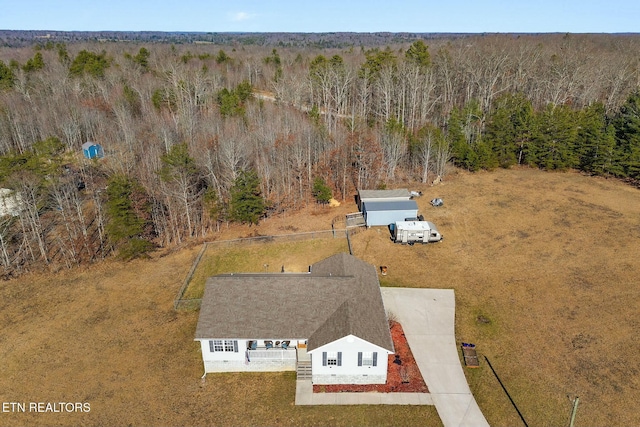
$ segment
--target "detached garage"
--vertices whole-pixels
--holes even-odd
[[[367,227],[376,226],[386,226],[393,224],[397,221],[403,221],[407,218],[416,218],[418,215],[418,207],[415,200],[398,200],[394,201],[382,200],[376,201],[366,201],[362,203],[362,210],[366,223]]]

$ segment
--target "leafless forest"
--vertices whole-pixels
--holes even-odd
[[[601,105],[603,117],[614,117],[640,84],[640,37],[635,35],[571,35],[483,35],[408,41],[376,48],[356,43],[349,47],[321,48],[284,43],[266,45],[193,43],[189,44],[77,41],[65,44],[43,40],[26,47],[0,47],[0,180],[20,209],[0,219],[0,261],[7,276],[42,265],[70,266],[110,256],[121,241],[113,236],[133,237],[165,247],[197,238],[210,238],[223,223],[233,220],[233,190],[246,170],[256,172],[266,217],[315,202],[314,181],[319,178],[330,187],[336,199],[349,199],[357,188],[375,188],[444,178],[457,153],[450,126],[453,112],[462,116],[464,142],[471,145],[482,137],[500,99],[516,94],[527,100],[535,113],[556,106],[575,112]],[[82,157],[81,145],[89,140],[101,144],[105,157],[91,160]],[[115,176],[126,189],[120,193],[129,203],[118,212],[118,195],[108,193]],[[515,162],[525,164],[526,152],[511,140]]]

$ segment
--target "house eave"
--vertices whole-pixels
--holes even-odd
[[[307,348],[307,353],[312,354],[317,351],[319,352],[328,347],[339,341],[344,340],[349,340],[349,338],[353,338],[358,340],[377,349],[382,352],[389,354],[393,354],[395,353],[394,349],[388,349],[380,346],[376,344],[372,343],[353,334],[349,334],[349,335],[333,341],[311,349]]]

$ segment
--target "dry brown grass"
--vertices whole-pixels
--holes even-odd
[[[439,187],[410,187],[426,193],[418,202],[422,213],[437,224],[446,239],[440,244],[408,247],[391,244],[385,229],[370,229],[353,237],[354,254],[373,264],[390,266],[383,285],[452,288],[457,292],[456,331],[459,340],[476,343],[480,355],[487,355],[530,425],[567,425],[571,405],[567,396],[581,396],[576,425],[640,425],[640,414],[633,409],[640,380],[635,360],[639,304],[637,285],[639,270],[640,192],[615,181],[585,177],[575,173],[555,174],[526,169],[473,174],[457,173]],[[0,284],[0,394],[2,401],[90,401],[90,414],[0,414],[0,425],[439,425],[434,407],[294,407],[294,374],[237,374],[211,375],[201,382],[202,368],[198,345],[193,341],[197,312],[174,312],[171,304],[199,248],[193,248],[149,260],[125,264],[112,262],[52,275],[32,275]],[[262,235],[330,228],[331,217],[355,210],[354,203],[346,203],[333,210],[310,208],[300,214],[269,220],[257,227],[233,227],[223,232],[219,238],[235,238],[258,232]],[[481,356],[481,369],[465,370],[474,395],[491,425],[510,426],[522,424]],[[274,250],[275,267],[312,264],[317,250],[299,247],[291,258]],[[444,198],[445,206],[433,209],[427,202],[435,196]]]
[[[327,237],[301,241],[271,243],[267,244],[261,243],[237,245],[208,245],[184,294],[184,298],[201,298],[204,290],[204,284],[207,278],[215,274],[232,273],[256,273],[267,272],[272,273],[281,272],[284,267],[285,272],[308,272],[309,265],[340,252],[348,252],[348,245],[343,233],[337,233],[337,238]]]
[[[557,174],[523,169],[472,174],[458,173],[441,186],[421,188],[425,194],[418,203],[426,218],[435,222],[445,237],[442,243],[424,246],[398,246],[389,242],[386,229],[371,229],[354,237],[353,246],[356,255],[375,265],[389,265],[388,274],[382,281],[384,285],[456,289],[456,331],[458,340],[477,344],[483,369],[465,370],[473,392],[491,426],[523,425],[482,356],[487,356],[505,384],[529,425],[567,425],[571,409],[570,397],[580,396],[576,425],[640,425],[640,412],[632,410],[640,384],[639,368],[632,363],[638,348],[635,342],[640,329],[638,287],[640,267],[640,192],[617,181],[586,177],[576,173]],[[443,197],[444,207],[433,208],[428,203],[433,197]]]
[[[130,263],[106,262],[81,271],[68,271],[53,275],[32,275],[0,284],[0,401],[9,402],[38,402],[89,402],[92,410],[88,413],[0,413],[0,426],[46,425],[145,426],[207,425],[236,426],[407,425],[441,426],[435,407],[334,407],[298,407],[294,405],[295,373],[237,374],[210,375],[203,381],[199,345],[193,341],[198,312],[174,312],[173,300],[199,248],[193,248],[147,261],[135,261]],[[344,243],[344,239],[322,239],[303,246],[306,251],[313,251],[316,243]],[[280,263],[276,250],[271,255]],[[284,265],[293,267],[292,258]],[[319,257],[325,249],[319,247]]]

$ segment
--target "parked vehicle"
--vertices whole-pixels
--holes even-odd
[[[435,198],[431,200],[430,204],[435,207],[438,207],[443,206],[443,200],[440,198]]]
[[[412,245],[417,242],[420,243],[428,243],[442,241],[443,237],[432,222],[426,221],[397,221],[391,228],[392,234],[392,238],[395,243],[407,244]]]

